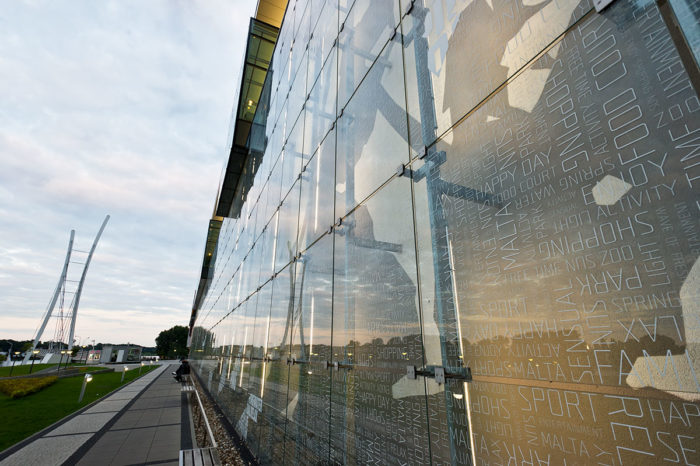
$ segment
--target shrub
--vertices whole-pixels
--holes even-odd
[[[46,387],[54,384],[59,377],[53,376],[47,377],[24,378],[4,380],[0,380],[0,392],[12,398],[19,398],[39,391]]]

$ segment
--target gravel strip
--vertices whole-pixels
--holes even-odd
[[[252,463],[247,463],[241,456],[235,444],[235,442],[231,437],[221,421],[221,417],[214,408],[211,400],[207,394],[201,388],[196,377],[190,377],[199,395],[215,439],[217,443],[217,449],[223,466],[224,465],[246,466]],[[198,441],[203,440],[207,434],[206,429],[202,424],[201,428],[195,421],[195,434]]]

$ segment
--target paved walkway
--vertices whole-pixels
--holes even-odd
[[[20,465],[85,465],[178,464],[179,449],[192,448],[189,429],[189,416],[186,405],[182,403],[181,385],[175,382],[170,373],[178,366],[166,364],[128,385],[84,411],[37,437],[24,442],[8,456],[0,461],[1,466]],[[181,425],[188,426],[181,430]]]

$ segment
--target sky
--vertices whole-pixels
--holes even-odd
[[[220,174],[226,158],[228,126],[242,62],[249,19],[254,13],[256,0],[28,0],[4,2],[0,14],[0,338],[33,339],[61,274],[71,229],[76,229],[75,248],[88,251],[105,215],[111,216],[90,265],[80,303],[75,331],[77,343],[108,342],[154,346],[158,333],[175,325],[187,325],[198,280],[209,219],[214,206]],[[81,271],[78,264],[71,264],[68,279],[77,279]],[[55,328],[53,318],[41,340],[51,340]],[[86,254],[75,253],[75,261],[82,261]],[[76,286],[68,282],[69,293]]]

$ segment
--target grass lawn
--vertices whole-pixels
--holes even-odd
[[[6,377],[10,376],[10,372],[14,376],[30,374],[31,365],[20,365],[18,364],[13,367],[0,367],[0,377]],[[43,364],[35,363],[33,368],[32,373],[51,367],[57,368],[57,364]],[[68,367],[75,366],[84,366],[84,364],[72,363]],[[62,364],[61,371],[64,369]],[[95,367],[93,366],[86,366],[89,367]]]
[[[0,415],[3,419],[0,423],[0,452],[5,449],[59,420],[82,407],[102,397],[122,385],[120,382],[122,371],[94,375],[92,382],[88,383],[83,402],[77,402],[84,377],[75,377],[60,379],[55,383],[39,392],[17,399],[12,399],[0,393]],[[125,376],[124,385],[138,377],[138,369],[128,371]],[[143,366],[141,376],[159,366]]]

